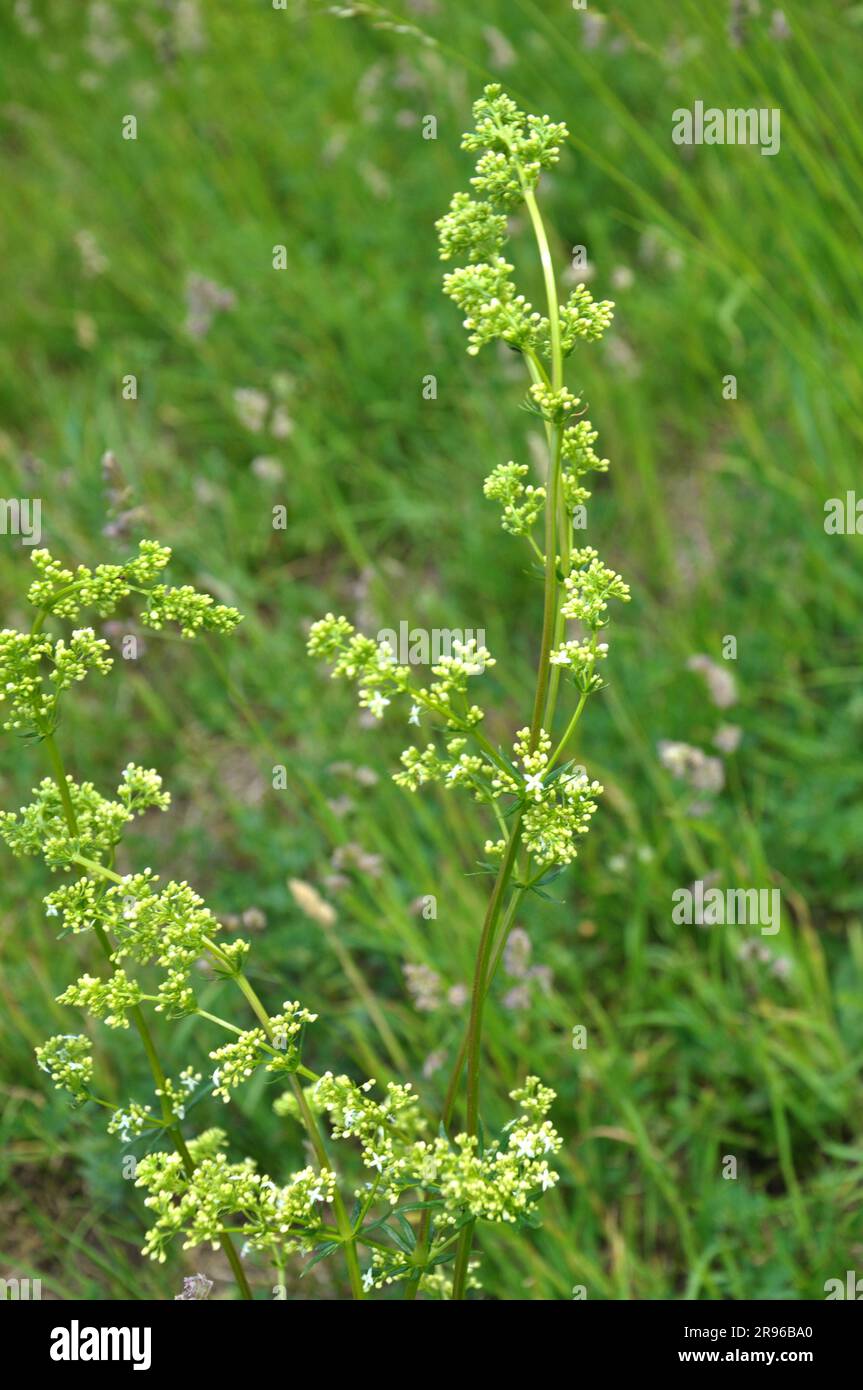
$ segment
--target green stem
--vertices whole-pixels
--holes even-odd
[[[478,1128],[480,1051],[484,1003],[486,995],[485,982],[499,915],[514,866],[520,840],[522,811],[514,820],[505,854],[500,866],[486,912],[478,948],[472,986],[471,1012],[468,1030],[466,1056],[468,1077],[467,1084],[467,1132],[471,1135],[476,1134]]]
[[[363,1300],[365,1296],[356,1246],[356,1238],[337,1185],[334,1189],[333,1207],[345,1257],[352,1294],[355,1300]],[[321,1133],[298,1078],[293,1074],[290,1080],[308,1136],[320,1168],[331,1169]]]
[[[46,733],[43,738],[43,742],[58,789],[67,825],[72,835],[77,837],[78,831],[77,819],[68,785],[67,777],[60,753],[53,733]]]
[[[554,391],[559,391],[563,384],[563,359],[561,341],[558,298],[554,266],[544,223],[532,188],[524,188],[524,197],[533,228],[540,256],[548,306],[551,353],[551,386]]]
[[[562,423],[548,425],[549,463],[545,504],[545,562],[543,620],[531,728],[531,749],[537,748],[542,729],[552,731],[559,676],[550,684],[550,654],[560,625],[559,610],[558,542],[561,508]],[[479,1082],[483,1012],[490,961],[499,915],[509,885],[520,844],[522,811],[513,822],[507,847],[490,897],[477,952],[472,989],[471,1013],[466,1044],[467,1078],[467,1131],[471,1136],[477,1133],[479,1110]],[[550,385],[553,391],[560,391],[563,384],[563,361],[556,279],[547,235],[532,187],[524,187],[524,199],[532,224],[540,258],[547,299],[551,355]],[[464,1298],[475,1222],[467,1223],[459,1239],[453,1282],[453,1300]],[[542,369],[533,356],[527,364],[533,378]]]
[[[562,737],[557,747],[554,751],[547,766],[546,772],[550,771],[564,751],[580,719],[588,698],[588,692],[582,692],[578,704]]]

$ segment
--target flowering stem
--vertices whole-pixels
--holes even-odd
[[[558,685],[556,679],[550,689],[550,655],[559,624],[558,536],[561,531],[561,474],[563,425],[556,421],[548,427],[549,460],[545,508],[545,563],[543,621],[530,736],[531,748],[537,748],[542,728],[552,728]],[[477,1134],[479,1114],[479,1082],[483,1012],[498,921],[520,847],[522,811],[517,812],[488,905],[477,952],[472,991],[471,1012],[465,1052],[467,1064],[467,1134]],[[544,223],[532,187],[522,188],[537,243],[547,297],[551,354],[551,388],[559,392],[563,384],[563,359],[557,291],[553,263]],[[464,1298],[475,1222],[468,1222],[460,1235],[453,1279],[453,1299]],[[530,375],[536,375],[537,365],[528,360]]]
[[[156,1091],[160,1093],[161,1107],[167,1130],[189,1177],[194,1171],[194,1164],[178,1125],[170,1122],[172,1117],[167,1098],[166,1077],[158,1057],[151,1033],[140,1005],[136,1004],[128,1010],[145,1051]],[[73,837],[78,835],[77,818],[69,790],[62,758],[52,733],[47,733],[43,739],[58,789],[68,827]],[[252,1293],[231,1236],[224,1233],[221,1237],[221,1246],[228,1260],[242,1299],[251,1300]],[[86,868],[99,871],[103,876],[122,882],[120,877],[93,861],[78,856],[76,861]],[[113,970],[112,953],[108,939],[101,925],[96,925],[95,931],[104,955]]]
[[[354,1235],[341,1194],[335,1189],[333,1204],[344,1248],[347,1268],[354,1298],[364,1298]],[[290,1078],[305,1128],[320,1168],[331,1169],[320,1131],[296,1074]],[[243,972],[232,969],[231,974],[250,1006],[270,1042],[274,1042],[270,1020],[261,1000]],[[129,1011],[141,1033],[158,1089],[164,1091],[164,1078],[140,1007],[136,1006]],[[76,861],[83,867],[117,883],[122,883],[122,876],[83,856],[77,856]],[[194,1170],[191,1159],[181,1135],[173,1126],[169,1131],[174,1138],[188,1173]],[[215,957],[229,967],[229,963],[213,941],[203,938],[207,947]],[[238,1270],[245,1284],[245,1276],[237,1258],[236,1268],[225,1243],[231,1245],[230,1236],[224,1236],[223,1245],[236,1275]],[[236,1032],[241,1031],[213,1015],[197,1010],[201,1015]],[[297,1068],[313,1082],[319,1078],[305,1068]],[[105,940],[105,947],[110,958],[110,948]]]
[[[342,1242],[353,1299],[361,1300],[365,1298],[356,1247],[356,1238],[341,1195],[337,1185],[333,1193],[333,1207]],[[306,1132],[320,1169],[333,1170],[328,1158],[320,1129],[296,1074],[291,1075],[291,1084]],[[235,971],[233,977],[259,1021],[270,1042],[275,1043],[269,1017],[258,995],[242,971]],[[215,943],[207,942],[210,949],[219,954]]]
[[[525,885],[514,893],[504,915],[498,941],[491,964],[487,971],[484,986],[485,994],[487,995],[498,968],[514,917],[527,889]],[[417,1239],[417,1273],[408,1281],[404,1298],[411,1300],[416,1298],[425,1260],[428,1254],[431,1219],[431,1209],[425,1209],[422,1214]],[[454,1066],[445,1099],[441,1120],[444,1130],[449,1129],[467,1052],[467,1036],[465,1034]]]
[[[333,1194],[333,1206],[344,1252],[353,1298],[358,1301],[365,1298],[356,1247],[356,1239],[339,1190],[335,1186]],[[292,1075],[291,1083],[308,1136],[320,1168],[325,1169],[330,1168],[322,1136],[302,1087],[296,1075]]]

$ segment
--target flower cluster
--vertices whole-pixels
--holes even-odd
[[[132,815],[140,814],[149,809],[167,810],[170,805],[170,793],[162,789],[162,777],[152,769],[146,769],[129,762],[123,770],[117,794],[120,801]]]
[[[189,1099],[203,1080],[202,1073],[195,1071],[191,1065],[181,1071],[177,1083],[167,1077],[163,1086],[156,1089],[156,1094],[166,1105],[173,1118],[180,1120],[185,1119],[186,1105]]]
[[[151,584],[170,561],[171,549],[153,541],[144,540],[139,543],[138,555],[124,564],[102,564],[93,569],[80,564],[74,571],[64,567],[45,549],[34,550],[31,559],[40,576],[30,586],[27,597],[32,605],[59,618],[75,620],[83,609],[92,608],[102,617],[108,617],[126,596]]]
[[[211,595],[197,591],[190,586],[172,587],[158,585],[149,591],[147,608],[140,615],[143,623],[156,630],[160,629],[168,622],[176,622],[183,636],[189,638],[196,636],[202,629],[222,633],[231,633],[241,620],[241,616],[235,608],[216,603]]]
[[[567,640],[551,652],[549,658],[551,664],[569,670],[577,687],[584,693],[594,693],[603,687],[602,679],[594,669],[596,662],[607,658],[608,644],[598,642],[594,633],[590,641]]]
[[[56,998],[58,1003],[78,1006],[99,1018],[104,1018],[107,1026],[111,1028],[129,1028],[128,1013],[140,1004],[143,992],[136,981],[127,976],[124,970],[118,969],[105,979],[85,973]]]
[[[552,122],[548,116],[525,115],[497,84],[491,84],[474,106],[475,129],[464,136],[463,149],[480,154],[472,181],[478,199],[462,191],[454,195],[448,212],[437,222],[441,260],[462,256],[466,264],[444,275],[444,289],[462,311],[469,336],[468,352],[475,356],[483,345],[497,338],[518,350],[548,358],[551,351],[551,323],[517,292],[512,280],[513,266],[500,254],[506,237],[506,214],[532,196],[542,171],[555,166],[568,133],[564,124]],[[558,310],[562,351],[569,353],[579,339],[590,340],[599,337],[610,321],[613,305],[609,302],[596,303],[584,285],[579,285]]]
[[[38,1066],[49,1075],[56,1088],[68,1091],[78,1103],[87,1099],[93,1074],[92,1043],[84,1035],[55,1035],[35,1049]]]
[[[564,581],[566,596],[561,606],[561,613],[565,618],[578,620],[594,631],[605,625],[608,601],[612,596],[628,602],[630,595],[630,588],[617,573],[602,564],[595,550],[591,546],[572,552],[572,568]]]
[[[502,1136],[481,1146],[476,1137],[458,1133],[452,1141],[442,1133],[429,1141],[417,1133],[418,1117],[409,1087],[389,1086],[386,1101],[379,1104],[369,1097],[372,1081],[356,1087],[348,1078],[325,1075],[309,1093],[315,1104],[329,1111],[335,1137],[359,1137],[364,1161],[372,1173],[377,1191],[399,1214],[399,1200],[408,1189],[420,1189],[434,1201],[435,1242],[431,1247],[428,1266],[433,1272],[438,1248],[443,1248],[449,1234],[469,1220],[514,1224],[533,1216],[537,1197],[557,1183],[558,1175],[550,1166],[550,1159],[561,1147],[560,1137],[546,1117],[555,1094],[530,1076],[522,1087],[510,1093],[521,1109]],[[404,1256],[415,1247],[411,1227],[404,1223],[395,1249],[374,1248],[371,1263],[363,1280],[366,1290],[409,1276],[416,1267]],[[395,1223],[387,1222],[386,1231],[395,1236]],[[424,1276],[423,1287],[430,1292]]]
[[[462,148],[471,152],[481,152],[476,175],[471,181],[480,193],[505,207],[515,206],[523,199],[524,190],[535,188],[542,170],[551,168],[559,160],[560,146],[569,136],[565,124],[552,122],[548,116],[525,115],[498,84],[489,84],[473,107],[475,129],[463,136]]]
[[[108,1124],[107,1133],[118,1135],[122,1143],[126,1144],[143,1134],[184,1119],[188,1101],[202,1081],[202,1074],[190,1066],[184,1069],[176,1082],[169,1078],[165,1079],[164,1084],[156,1088],[156,1095],[162,1103],[162,1113],[157,1117],[150,1105],[143,1105],[136,1101],[130,1101],[126,1109],[116,1108]]]
[[[268,1071],[295,1071],[300,1061],[302,1036],[306,1022],[315,1022],[318,1016],[301,1007],[298,1001],[286,1001],[280,1014],[270,1018],[267,1031],[261,1027],[243,1032],[232,1041],[208,1053],[211,1060],[218,1064],[213,1076],[214,1094],[227,1103],[231,1098],[231,1090],[237,1088],[264,1062]]]
[[[570,294],[566,302],[559,309],[559,322],[562,348],[564,356],[568,356],[579,341],[593,342],[599,339],[612,322],[614,305],[611,301],[595,301],[582,282]],[[542,353],[550,352],[550,343],[547,337],[548,329],[544,326],[536,344]]]
[[[449,789],[459,785],[469,785],[478,799],[488,799],[486,786],[479,776],[490,771],[492,765],[482,756],[465,752],[466,741],[462,736],[447,741],[444,755],[440,754],[434,743],[430,743],[422,750],[412,746],[402,752],[401,757],[402,768],[393,778],[397,785],[411,791],[416,791],[425,784],[439,782]]]
[[[509,1093],[520,1109],[499,1138],[481,1145],[476,1137],[458,1133],[452,1141],[442,1132],[431,1141],[424,1137],[425,1123],[410,1085],[388,1084],[383,1100],[373,1097],[374,1081],[357,1084],[347,1077],[326,1073],[306,1091],[309,1106],[317,1113],[327,1113],[334,1138],[358,1141],[370,1179],[356,1194],[368,1211],[371,1193],[386,1201],[394,1211],[393,1220],[379,1219],[372,1224],[375,1231],[391,1235],[397,1243],[392,1250],[376,1244],[364,1280],[366,1291],[409,1276],[417,1270],[410,1254],[415,1248],[415,1233],[403,1217],[399,1202],[410,1189],[420,1189],[434,1205],[433,1229],[435,1233],[426,1268],[434,1273],[438,1245],[443,1246],[454,1230],[470,1219],[513,1224],[533,1216],[537,1198],[559,1180],[549,1163],[562,1141],[546,1117],[556,1096],[534,1076],[528,1077],[523,1087]],[[288,1092],[275,1103],[277,1114],[297,1114],[297,1099]],[[422,1287],[427,1293],[433,1290],[424,1273]]]
[[[346,678],[357,683],[360,707],[369,709],[375,717],[382,718],[384,711],[391,703],[392,696],[409,691],[409,668],[398,665],[388,644],[379,643],[355,631],[353,626],[343,615],[337,618],[330,612],[325,618],[313,623],[308,634],[307,647],[309,654],[333,662],[332,678]]]
[[[80,856],[97,859],[113,851],[127,823],[150,807],[165,807],[169,800],[161,790],[161,778],[130,763],[122,774],[116,801],[106,799],[88,782],[78,784],[70,777],[66,778],[67,796],[74,812],[75,830],[70,826],[65,805],[56,782],[49,778],[43,779],[33,791],[34,801],[15,812],[0,812],[0,835],[15,855],[42,855],[50,868],[66,867]],[[75,923],[72,929],[81,930],[81,913],[86,909],[85,891],[76,908],[74,893],[68,899]],[[55,910],[67,900],[48,898]]]
[[[576,508],[584,504],[592,495],[583,485],[581,481],[585,474],[593,471],[604,472],[608,470],[609,461],[599,457],[592,447],[599,435],[587,419],[582,419],[564,429],[561,442],[561,487],[564,505],[568,513],[573,514]]]
[[[48,617],[75,621],[86,608],[105,618],[132,592],[145,596],[148,603],[140,618],[152,628],[161,628],[166,621],[177,621],[183,636],[192,637],[203,628],[229,633],[242,620],[236,609],[215,603],[211,596],[187,586],[176,588],[152,584],[170,560],[170,549],[153,541],[140,541],[138,555],[123,564],[103,564],[91,569],[81,564],[74,570],[66,568],[45,549],[34,550],[31,558],[39,576],[29,586],[27,600],[40,611],[32,632],[25,633],[6,628],[0,635],[0,701],[4,729],[43,736],[56,726],[59,695],[94,670],[105,675],[113,666],[108,644],[89,627],[76,628],[68,638],[51,639],[41,628]]]
[[[489,261],[469,264],[446,274],[443,283],[445,292],[464,313],[464,328],[469,330],[469,355],[475,355],[487,343],[498,337],[512,347],[524,352],[533,346],[542,330],[543,318],[522,295],[516,293],[511,277],[514,267],[501,256],[496,256]]]
[[[568,420],[579,408],[581,401],[565,386],[557,390],[541,382],[531,384],[529,394],[535,408],[542,418],[552,423],[558,423]]]
[[[410,722],[418,723],[421,707],[439,716],[448,729],[468,730],[483,719],[482,709],[467,702],[468,681],[495,663],[489,651],[472,638],[465,642],[453,640],[451,655],[442,655],[431,671],[438,679],[427,688],[413,686],[409,667],[398,665],[388,642],[379,643],[357,632],[346,617],[329,614],[311,625],[307,643],[308,654],[333,662],[332,678],[347,678],[357,685],[360,705],[380,719],[396,695],[407,696],[411,702]]]
[[[419,1185],[439,1188],[443,1208],[439,1218],[441,1224],[456,1225],[467,1214],[474,1219],[513,1224],[535,1212],[537,1195],[556,1185],[560,1175],[549,1167],[549,1158],[561,1149],[561,1137],[545,1117],[556,1095],[531,1075],[520,1089],[510,1092],[510,1097],[521,1105],[521,1112],[506,1130],[506,1140],[492,1141],[481,1149],[476,1136],[457,1135],[453,1143],[440,1135],[430,1144],[418,1143],[404,1164],[416,1163]]]
[[[149,870],[125,876],[102,891],[95,904],[85,886],[69,888],[66,900],[53,896],[63,911],[65,926],[81,930],[81,913],[90,913],[90,920],[97,919],[113,944],[111,959],[115,965],[128,958],[141,965],[156,964],[163,972],[155,999],[155,1009],[176,1018],[193,1011],[196,1006],[190,971],[195,962],[207,954],[214,957],[223,974],[236,973],[249,949],[249,942],[238,937],[230,942],[215,944],[214,939],[221,929],[219,921],[187,881],[170,881],[161,889],[157,877]]]
[[[528,466],[510,461],[505,464],[499,464],[484,481],[484,495],[500,503],[502,508],[502,528],[513,535],[529,535],[542,511],[545,498],[545,488],[522,482],[529,471]]]
[[[0,633],[0,702],[3,706],[3,729],[28,732],[52,727],[58,696],[76,681],[82,681],[91,669],[106,674],[113,664],[107,641],[96,637],[92,627],[74,630],[68,642],[61,637],[55,642],[43,634],[21,633],[9,628]]]
[[[462,255],[470,262],[488,261],[499,253],[506,236],[507,220],[504,214],[495,212],[489,202],[473,200],[466,192],[458,192],[453,195],[448,213],[437,221],[440,246],[440,259],[448,260],[455,255]]]
[[[161,1127],[162,1122],[154,1113],[151,1107],[143,1105],[136,1101],[131,1101],[126,1109],[116,1108],[107,1125],[107,1134],[118,1136],[122,1144],[126,1145],[142,1135]]]
[[[390,1180],[401,1162],[403,1153],[424,1129],[424,1121],[418,1110],[418,1101],[410,1084],[388,1083],[384,1100],[378,1102],[370,1094],[375,1084],[373,1078],[358,1086],[349,1077],[326,1072],[310,1090],[310,1101],[316,1109],[328,1113],[334,1138],[357,1138],[361,1146],[363,1163],[370,1170],[392,1202],[397,1201],[398,1189],[392,1187]]]
[[[56,642],[52,656],[54,668],[50,673],[49,678],[58,692],[69,688],[73,682],[83,680],[92,668],[105,675],[113,664],[108,643],[103,639],[97,639],[92,628],[74,630],[68,643],[62,637]]]
[[[524,727],[515,738],[513,771],[498,771],[492,784],[496,794],[513,794],[523,801],[522,829],[524,845],[540,865],[567,865],[577,857],[579,838],[588,832],[590,821],[597,808],[596,798],[604,791],[599,783],[589,779],[583,769],[572,769],[566,764],[550,769],[551,737],[542,729],[535,747],[531,747],[531,730]],[[485,852],[490,858],[501,858],[505,852],[507,841],[486,841]]]
[[[225,1134],[212,1128],[188,1143],[193,1169],[188,1173],[179,1153],[160,1152],[144,1156],[137,1165],[136,1186],[146,1189],[145,1204],[157,1217],[147,1234],[143,1253],[162,1263],[166,1258],[166,1248],[176,1235],[185,1235],[184,1250],[209,1241],[216,1249],[225,1227],[241,1221],[246,1246],[251,1249],[282,1253],[300,1248],[310,1249],[317,1239],[323,1209],[332,1199],[336,1180],[332,1171],[308,1167],[293,1174],[287,1185],[279,1187],[268,1177],[257,1172],[251,1158],[232,1164],[223,1150]]]

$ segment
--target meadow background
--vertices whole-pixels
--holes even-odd
[[[542,195],[560,267],[586,245],[591,289],[619,306],[603,347],[582,350],[573,373],[613,467],[591,500],[587,540],[632,583],[634,601],[615,618],[608,691],[590,706],[575,750],[608,789],[577,868],[521,912],[535,974],[501,976],[487,1018],[486,1126],[507,1118],[506,1092],[529,1068],[557,1089],[562,1177],[531,1240],[505,1230],[483,1234],[486,1297],[567,1300],[578,1283],[597,1299],[822,1297],[824,1280],[863,1267],[863,994],[863,722],[860,537],[824,535],[824,502],[860,485],[863,436],[861,222],[863,4],[621,3],[574,12],[567,0],[403,0],[395,7],[299,4],[17,0],[3,12],[0,412],[0,496],[42,498],[43,541],[65,561],[116,560],[148,534],[175,548],[172,577],[204,586],[248,615],[236,638],[188,644],[147,632],[143,654],[68,699],[60,735],[71,772],[109,788],[130,758],[162,772],[175,806],[138,829],[134,858],[191,881],[232,928],[253,935],[252,980],[271,1007],[296,996],[322,1016],[308,1045],[310,1066],[412,1080],[436,1109],[466,1017],[464,998],[488,881],[474,873],[486,827],[468,802],[442,794],[411,798],[389,782],[406,730],[362,727],[349,693],[304,657],[305,627],[329,608],[379,627],[482,627],[499,664],[483,683],[496,694],[491,736],[503,742],[526,719],[539,631],[539,585],[480,488],[494,463],[536,454],[521,372],[511,353],[467,358],[458,312],[441,296],[434,223],[470,170],[458,140],[483,82],[500,79],[523,106],[569,123],[571,146]],[[220,1273],[220,1257],[194,1253],[159,1269],[138,1256],[144,1211],[97,1116],[71,1112],[35,1068],[33,1046],[79,1024],[52,999],[89,962],[84,941],[58,943],[40,905],[46,873],[4,853],[0,870],[0,1273],[43,1278],[44,1297],[169,1298],[195,1268]],[[680,149],[671,143],[672,110],[694,103],[781,108],[781,152],[771,159],[748,147]],[[781,888],[782,931],[672,926],[671,892],[708,875],[719,886]],[[300,1134],[271,1112],[275,1092],[260,1073],[230,1108],[204,1101],[200,1122],[222,1122],[277,1178],[303,1159]],[[0,804],[16,808],[43,772],[39,749],[5,736],[0,747]],[[699,794],[662,765],[661,741],[683,741],[722,761],[722,790]],[[134,1039],[99,1031],[98,1048],[118,1097],[147,1090]],[[2,622],[23,623],[28,548],[0,536]],[[159,1030],[171,1069],[204,1058],[202,1035],[187,1023]],[[330,929],[300,911],[287,879],[314,885],[338,913]],[[326,1262],[289,1286],[290,1298],[332,1298],[335,1273]],[[735,702],[717,707],[697,656],[734,675]],[[736,751],[720,754],[712,740],[728,724],[740,731]],[[250,1270],[262,1298],[274,1280],[263,1266]],[[125,114],[138,115],[138,140],[120,138]],[[424,894],[437,897],[436,921],[416,911]],[[272,789],[274,765],[288,767],[289,789]],[[588,1026],[586,1052],[570,1045],[575,1024]],[[724,636],[737,637],[737,661],[722,661]],[[287,246],[287,270],[271,269],[276,244]],[[138,400],[121,398],[128,373],[138,377]],[[722,1180],[727,1154],[738,1157],[738,1180]],[[272,507],[287,507],[287,528],[273,530]]]

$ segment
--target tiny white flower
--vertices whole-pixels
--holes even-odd
[[[540,1179],[542,1191],[545,1191],[554,1186],[554,1181],[547,1167],[543,1169]]]
[[[543,784],[541,774],[530,774],[525,779],[525,790],[530,794],[535,794],[537,800],[541,799]]]
[[[420,708],[418,704],[413,703],[411,707],[408,723],[410,724],[419,726],[420,722],[419,716]]]
[[[379,1172],[383,1172],[384,1156],[372,1153],[369,1162],[369,1166],[376,1168]]]
[[[58,916],[58,909],[56,905],[52,903],[47,905],[45,910],[46,912],[46,916],[53,917]]]
[[[389,642],[384,641],[379,645],[378,654],[379,664],[382,668],[396,664],[396,658]]]
[[[368,1292],[374,1287],[374,1273],[371,1267],[363,1274],[362,1283],[364,1291]]]
[[[370,698],[368,703],[368,707],[373,716],[379,719],[382,718],[385,708],[391,703],[389,699],[380,694],[377,690]]]
[[[534,1135],[528,1134],[516,1141],[516,1149],[519,1156],[532,1158],[534,1155]]]

